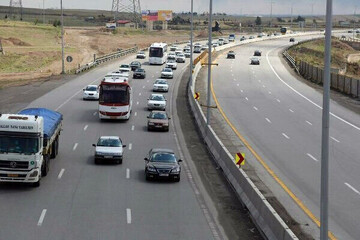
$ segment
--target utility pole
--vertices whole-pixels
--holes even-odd
[[[45,24],[45,0],[43,0],[43,24]]]
[[[209,21],[208,26],[209,28],[208,33],[209,31],[208,44],[208,75],[207,94],[207,116],[206,114],[207,124],[209,127],[210,123],[210,112],[211,96],[210,91],[211,93],[211,82],[212,58],[212,0],[210,0],[209,15]]]
[[[65,64],[64,47],[64,30],[63,26],[64,28],[63,13],[63,7],[62,0],[60,0],[61,10],[61,36],[62,52],[62,69],[61,74],[65,74]]]
[[[190,41],[190,49],[191,53],[190,54],[190,85],[192,85],[193,79],[193,0],[191,0],[191,24]]]
[[[272,13],[273,9],[272,11],[273,5],[275,2],[271,1],[270,4],[271,5],[270,8],[270,24],[269,22],[270,29],[272,26]]]
[[[355,6],[354,13],[353,28],[353,39],[355,39],[355,30],[356,32],[355,27],[356,16],[357,6]]]
[[[291,30],[293,27],[293,2],[291,2]]]
[[[331,42],[332,20],[332,0],[327,0],[326,9],[326,20],[325,43],[324,75],[323,94],[322,128],[322,137],[321,160],[321,178],[320,215],[320,240],[328,240],[328,208],[329,185],[328,187],[329,179],[329,133],[330,111],[330,84],[331,52]]]
[[[311,11],[312,21],[312,25],[314,29],[314,16],[313,12],[314,6],[314,1],[311,5]]]

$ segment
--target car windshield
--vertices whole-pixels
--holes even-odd
[[[87,88],[86,86],[86,91],[97,91],[97,87],[95,86],[88,86]]]
[[[173,71],[169,68],[166,68],[162,71],[165,72],[171,72]]]
[[[100,138],[98,141],[97,146],[114,147],[119,147],[121,146],[121,142],[120,139],[110,138]]]
[[[168,63],[175,63],[175,60],[171,59],[170,60],[169,58]]]
[[[150,118],[153,119],[167,119],[167,117],[166,113],[160,112],[153,112],[155,113],[151,113]]]
[[[157,153],[153,153],[151,157],[150,162],[157,162],[172,163],[176,163],[176,158],[174,154],[173,153],[159,152],[155,152]]]
[[[137,68],[135,71],[136,72],[144,72],[144,69]]]
[[[167,81],[165,80],[157,80],[156,79],[155,84],[167,84]]]
[[[38,138],[15,137],[10,136],[0,136],[0,153],[11,153],[30,154],[34,154],[38,152],[39,150],[39,142]]]
[[[131,65],[140,65],[140,63],[138,62],[131,62],[130,66]]]
[[[122,68],[129,68],[129,65],[123,64],[119,67]]]
[[[153,47],[151,47],[149,52],[149,56],[152,57],[163,57],[164,53],[163,48]]]
[[[139,52],[137,53],[139,54],[146,54],[142,51],[141,51]]]
[[[164,96],[160,95],[152,95],[150,98],[150,100],[163,101],[165,100]]]

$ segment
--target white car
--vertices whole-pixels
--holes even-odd
[[[136,56],[137,59],[145,59],[146,57],[146,55],[144,51],[139,51]]]
[[[179,47],[177,45],[174,45],[170,46],[170,51],[174,51]]]
[[[188,51],[190,51],[190,46],[186,46],[183,48],[183,52]]]
[[[190,58],[191,53],[189,48],[188,50],[184,51],[184,54],[185,58]]]
[[[117,136],[101,136],[98,140],[97,144],[92,144],[95,148],[95,164],[98,164],[102,162],[109,161],[115,162],[119,164],[122,164],[123,158],[123,150],[126,146],[127,145],[123,145],[122,140]]]
[[[180,55],[179,53],[176,57],[176,62],[181,63],[185,63],[185,56],[182,52]]]
[[[151,94],[148,100],[148,109],[151,110],[165,110],[166,108],[166,100],[163,94]]]
[[[173,77],[173,70],[170,68],[164,68],[161,73],[161,78],[168,78],[172,79]]]
[[[224,39],[224,44],[229,44],[229,40],[228,39]]]
[[[129,64],[121,64],[119,68],[119,71],[126,71],[130,72],[131,70],[131,68]]]
[[[177,49],[175,52],[176,57],[178,54],[182,54],[184,52],[180,49]]]
[[[218,41],[219,46],[222,46],[224,43],[224,39],[223,38],[219,38]]]
[[[208,48],[208,43],[207,45],[203,45],[201,46],[201,50],[207,50]]]
[[[218,47],[220,45],[216,42],[214,42],[213,44],[212,42],[212,47]]]
[[[153,85],[153,91],[156,92],[162,91],[163,92],[168,92],[169,88],[169,86],[167,80],[163,79],[157,79]]]
[[[89,86],[85,86],[87,87],[83,89],[83,99],[86,100],[91,100],[89,99],[97,100],[99,99],[99,95],[98,86],[96,85],[87,85]]]
[[[107,74],[108,75],[110,75],[116,77],[124,77],[128,78],[130,74],[130,71],[126,70],[120,70],[118,71],[114,71]]]
[[[177,68],[177,64],[176,60],[170,59],[172,60],[168,60],[166,63],[166,68],[170,68],[174,70],[178,69]]]
[[[195,42],[194,47],[198,47],[196,46],[201,47],[201,43],[196,43]]]

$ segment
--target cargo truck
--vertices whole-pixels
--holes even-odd
[[[51,158],[55,158],[58,153],[59,145],[59,138],[62,126],[62,114],[45,108],[29,108],[21,111],[17,114],[0,114],[0,182],[13,182],[30,183],[35,187],[40,186],[41,178],[48,174]]]

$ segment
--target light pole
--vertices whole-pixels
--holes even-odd
[[[271,29],[272,23],[272,12],[273,4],[276,2],[271,1],[270,4],[271,5],[270,8],[270,24],[269,25]]]
[[[193,0],[191,0],[191,24],[190,41],[190,86],[192,85],[193,79]]]
[[[357,6],[355,6],[354,13],[353,28],[353,39],[355,39],[355,30],[356,32],[355,27],[356,14]]]
[[[326,20],[325,43],[324,75],[323,96],[322,128],[322,138],[321,161],[321,186],[320,207],[321,205],[320,214],[320,240],[328,240],[328,201],[329,163],[329,131],[330,93],[330,84],[331,50],[331,42],[332,20],[332,0],[327,0],[326,11]]]
[[[209,21],[208,26],[209,28],[208,33],[209,31],[208,44],[208,75],[207,94],[207,116],[206,114],[207,124],[209,127],[210,123],[210,113],[211,95],[210,93],[211,89],[211,81],[212,55],[211,57],[212,51],[212,0],[210,0],[209,15]]]
[[[61,10],[61,36],[62,52],[62,70],[61,74],[65,74],[65,67],[64,50],[64,33],[63,24],[64,26],[63,19],[63,9],[62,0],[60,0]]]
[[[43,24],[45,24],[45,0],[43,0]]]
[[[293,2],[291,2],[291,30],[293,27]]]

